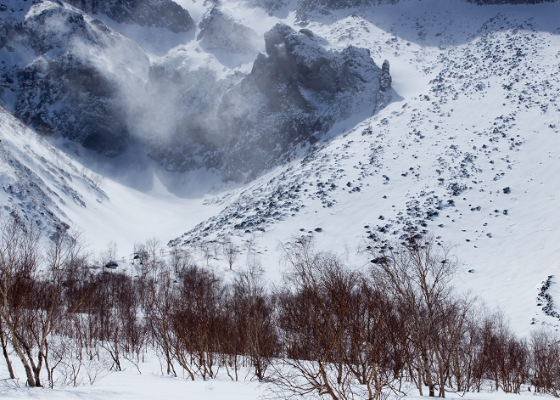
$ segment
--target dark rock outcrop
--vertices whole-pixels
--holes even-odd
[[[0,68],[10,89],[15,95],[15,101],[10,106],[15,116],[42,134],[58,137],[66,137],[106,156],[116,156],[125,150],[128,139],[127,116],[127,105],[119,88],[128,80],[139,80],[136,73],[143,69],[148,70],[148,58],[137,45],[76,8],[60,3],[45,1],[33,5],[22,21],[15,19],[5,21],[10,50],[15,56],[12,60],[30,60],[25,63],[3,64]],[[29,53],[34,54],[33,58],[29,59]]]
[[[175,107],[187,109],[183,104],[206,104],[204,111],[193,117],[194,121],[203,117],[203,123],[194,124],[190,121],[179,125],[171,136],[176,144],[152,148],[151,155],[169,168],[183,170],[210,166],[220,170],[225,179],[239,181],[249,179],[268,168],[290,158],[297,147],[301,145],[313,144],[337,122],[365,109],[375,110],[382,96],[381,91],[382,70],[373,61],[368,50],[351,46],[341,51],[326,50],[322,44],[322,40],[308,30],[295,31],[286,25],[279,24],[265,34],[266,55],[261,53],[254,62],[251,73],[243,78],[230,77],[227,83],[211,84],[208,74],[196,84],[208,88],[204,91],[196,90],[191,93],[202,93],[213,92],[214,100],[206,101],[202,98],[193,99],[177,98]],[[159,85],[167,79],[170,85],[180,83],[179,88],[192,84],[196,71],[189,71],[186,78],[177,79],[177,73],[158,74]],[[220,84],[223,89],[221,96],[217,95]],[[386,71],[385,84],[390,77]],[[152,67],[152,76],[156,75]]]
[[[380,82],[381,90],[385,92],[391,89],[392,82],[392,78],[390,74],[390,65],[388,60],[385,60],[382,65],[382,69],[381,73]]]
[[[19,74],[20,90],[21,90],[15,110],[15,115],[38,132],[46,135],[57,136],[61,135],[79,143],[88,148],[107,156],[116,156],[126,149],[128,130],[124,117],[124,109],[115,83],[106,77],[88,60],[81,59],[70,54],[66,54],[49,62],[44,59],[40,59],[26,66]]]
[[[195,27],[195,23],[188,11],[183,8],[172,0],[67,0],[68,3],[90,14],[105,14],[110,18],[119,23],[133,23],[142,26],[151,26],[169,29],[171,31],[176,33],[181,32],[185,32]]]
[[[203,18],[199,24],[200,31],[197,38],[201,46],[208,51],[218,51],[226,53],[235,53],[239,54],[250,53],[255,54],[260,50],[262,41],[254,30],[239,23],[234,20],[230,14],[217,7],[213,7]]]

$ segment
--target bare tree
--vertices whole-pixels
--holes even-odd
[[[273,372],[268,379],[281,391],[297,396],[305,395],[326,396],[334,400],[350,399],[364,392],[356,377],[359,373],[358,368],[352,369],[348,363],[356,361],[357,354],[350,351],[353,326],[352,316],[357,298],[353,296],[360,282],[359,274],[346,269],[335,255],[328,253],[318,253],[313,250],[313,241],[307,237],[293,239],[290,247],[283,247],[285,260],[288,266],[284,285],[278,294],[278,325],[280,329],[284,348],[282,352],[282,364],[273,365]],[[358,353],[363,350],[354,348]]]
[[[434,364],[436,353],[443,350],[437,348],[441,343],[438,338],[442,322],[446,319],[445,306],[453,301],[451,282],[458,268],[458,262],[451,255],[451,249],[437,244],[432,236],[427,237],[415,237],[403,242],[390,241],[378,244],[374,242],[370,247],[373,268],[372,273],[373,278],[395,298],[401,303],[401,308],[408,316],[409,326],[407,330],[410,339],[417,353],[418,362],[415,368],[419,374],[417,383],[420,391],[423,382],[428,386],[430,398],[434,396],[438,372]],[[444,387],[440,386],[440,396],[444,397]],[[445,381],[442,376],[439,383]]]
[[[206,264],[206,266],[209,266],[209,262],[212,257],[212,246],[210,242],[209,241],[201,240],[199,243],[199,247],[203,254]]]
[[[41,372],[45,364],[49,371],[49,338],[79,307],[90,293],[85,293],[78,299],[67,297],[67,293],[72,290],[78,271],[85,269],[86,262],[81,252],[81,242],[74,236],[69,234],[66,227],[61,227],[51,236],[43,267],[39,263],[39,235],[31,224],[25,223],[16,216],[4,218],[2,236],[0,243],[0,293],[1,299],[0,312],[4,328],[10,335],[12,347],[24,366],[29,387],[41,386]]]
[[[27,384],[32,387],[40,385],[35,380],[33,359],[28,359],[32,344],[24,340],[27,339],[25,323],[23,315],[26,311],[29,299],[32,294],[33,282],[38,273],[39,243],[39,234],[33,225],[25,222],[16,215],[10,216],[0,215],[0,222],[3,228],[0,239],[0,315],[2,319],[4,331],[11,342],[12,347],[23,366],[27,377]],[[28,348],[23,347],[26,343]]]
[[[233,325],[243,342],[242,351],[249,359],[250,363],[254,370],[254,374],[259,381],[263,380],[274,356],[278,354],[278,336],[275,328],[274,309],[274,304],[273,300],[266,290],[262,277],[264,271],[259,261],[255,259],[235,278],[232,287],[233,294],[231,312],[235,322]]]
[[[560,397],[560,338],[557,333],[544,328],[531,332],[531,368],[532,370],[531,383],[536,393],[546,393],[551,394],[556,397]]]
[[[237,247],[231,240],[231,238],[227,237],[222,246],[222,252],[223,254],[226,258],[227,259],[230,270],[231,270],[233,265],[237,259],[239,254],[239,251]]]
[[[180,274],[184,269],[193,264],[193,260],[190,252],[186,249],[182,247],[178,246],[173,246],[169,252],[171,266],[175,274]]]
[[[85,167],[83,167],[80,172],[83,179],[85,180],[93,186],[93,188],[97,189],[97,190],[102,192],[105,183],[105,179],[102,175],[98,174],[93,171],[90,170]]]

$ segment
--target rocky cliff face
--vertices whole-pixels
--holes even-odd
[[[340,52],[326,50],[319,39],[311,31],[306,29],[296,32],[285,25],[279,24],[265,35],[267,55],[259,54],[255,62],[250,76],[246,81],[252,81],[267,100],[266,105],[272,115],[277,114],[279,118],[284,119],[280,114],[285,114],[287,118],[280,128],[278,134],[284,134],[288,141],[314,141],[316,137],[330,128],[335,121],[346,118],[365,104],[374,109],[380,89],[381,70],[371,58],[368,50],[351,46]]]
[[[285,25],[279,24],[265,34],[266,54],[259,54],[253,65],[251,73],[243,78],[232,76],[219,82],[213,74],[190,71],[178,79],[177,73],[164,74],[165,67],[152,68],[151,83],[157,78],[159,86],[165,83],[191,87],[184,93],[213,93],[211,101],[204,97],[182,99],[186,112],[196,104],[204,108],[177,126],[170,141],[176,144],[163,146],[154,143],[151,154],[171,169],[183,170],[210,166],[220,170],[225,179],[239,181],[250,178],[289,157],[298,146],[314,143],[337,122],[364,108],[374,111],[382,97],[381,91],[390,89],[390,79],[387,63],[384,75],[372,59],[368,50],[351,46],[339,52],[325,49],[322,40],[306,29],[297,32]],[[206,87],[205,91],[192,90],[192,84]],[[193,79],[197,73],[200,79]]]
[[[18,118],[41,134],[67,138],[106,156],[115,157],[124,151],[131,135],[137,135],[145,144],[149,154],[169,170],[181,172],[201,168],[217,169],[226,180],[244,181],[294,155],[297,149],[315,143],[337,122],[361,110],[372,112],[387,98],[391,83],[388,63],[381,69],[373,61],[368,50],[351,46],[341,51],[328,50],[324,47],[327,42],[306,29],[298,31],[279,23],[262,38],[217,6],[210,9],[202,19],[197,39],[199,55],[178,49],[152,64],[137,44],[109,28],[83,11],[105,13],[120,21],[172,28],[165,24],[171,20],[156,13],[161,4],[153,7],[153,19],[137,20],[140,8],[127,3],[72,2],[81,8],[64,3],[45,0],[30,4],[22,12],[8,11],[8,17],[0,19],[0,31],[5,32],[0,42],[4,62],[0,67],[0,94],[2,101]],[[242,56],[249,60],[257,54],[250,73],[224,67],[216,57],[225,55]],[[24,1],[8,0],[21,5]]]
[[[246,54],[247,53],[252,54],[260,50],[262,39],[258,36],[254,30],[235,21],[230,14],[222,10],[218,7],[213,7],[203,18],[199,24],[200,31],[197,38],[201,46],[208,51],[218,51],[226,53]]]
[[[120,23],[130,23],[137,24],[141,26],[151,26],[165,28],[175,33],[187,31],[195,27],[195,23],[189,13],[178,4],[170,0],[68,0],[67,2],[90,14],[105,14],[110,18]]]
[[[6,88],[4,92],[4,103],[10,103],[15,115],[38,132],[46,135],[66,137],[107,156],[116,156],[126,149],[128,134],[126,100],[119,89],[126,81],[136,81],[141,84],[143,74],[147,76],[148,58],[137,45],[76,8],[60,3],[46,1],[35,3],[21,19],[15,18],[2,20],[8,41],[4,46],[11,57],[0,66],[5,86],[12,98],[8,98]]]

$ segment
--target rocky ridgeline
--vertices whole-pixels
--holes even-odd
[[[368,7],[373,7],[382,5],[399,3],[404,0],[339,0],[335,1],[331,0],[302,0],[298,2],[296,10],[296,15],[299,22],[306,23],[310,20],[314,19],[314,14],[323,15],[328,14],[332,11],[336,10],[349,9],[353,8],[358,9]],[[479,5],[523,4],[536,4],[540,3],[553,2],[558,0],[464,0]],[[286,0],[253,0],[248,2],[263,8],[271,13],[276,10],[282,7],[286,4]]]
[[[129,131],[126,121],[126,105],[119,87],[122,83],[131,81],[141,85],[138,74],[147,74],[149,63],[148,58],[134,42],[110,29],[98,20],[93,19],[77,8],[59,2],[39,1],[32,5],[27,12],[13,15],[1,20],[8,39],[3,46],[11,57],[5,57],[0,66],[4,89],[4,103],[25,123],[41,134],[57,137],[66,137],[107,156],[116,156],[126,149]]]
[[[104,14],[115,21],[121,23],[126,23],[137,24],[141,26],[151,26],[168,29],[174,33],[185,32],[195,27],[195,23],[188,11],[173,1],[169,0],[70,0],[66,2],[90,14]]]
[[[299,21],[304,22],[315,12],[322,14],[327,14],[333,10],[338,10],[350,8],[356,8],[369,7],[390,4],[394,4],[403,1],[403,0],[309,0],[301,0],[297,3],[296,14]],[[271,14],[284,7],[289,3],[287,0],[246,0],[249,5],[262,8]],[[536,4],[557,1],[555,0],[464,0],[480,5],[520,4]]]

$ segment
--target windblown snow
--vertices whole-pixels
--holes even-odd
[[[131,130],[129,147],[111,160],[68,140],[68,135],[41,136],[11,115],[16,79],[8,73],[15,62],[8,46],[0,47],[1,92],[6,109],[0,112],[0,203],[5,212],[18,211],[47,231],[60,222],[80,230],[94,253],[103,251],[109,242],[117,242],[119,255],[128,260],[135,243],[154,237],[170,245],[195,249],[196,243],[232,239],[242,253],[233,269],[240,268],[250,255],[257,255],[270,281],[277,281],[283,273],[277,244],[290,242],[297,235],[313,235],[319,248],[340,253],[350,265],[366,265],[369,261],[362,251],[368,237],[384,236],[402,238],[431,231],[440,243],[452,246],[462,265],[457,286],[472,291],[491,308],[499,307],[509,316],[516,331],[523,336],[538,325],[560,326],[560,319],[554,299],[560,300],[560,290],[556,282],[560,264],[560,47],[560,3],[479,5],[459,0],[427,0],[301,13],[293,3],[279,4],[266,11],[251,4],[229,0],[215,7],[202,1],[180,3],[198,24],[195,32],[174,33],[163,27],[131,25],[97,14],[121,40],[136,40],[152,76],[141,76],[149,93],[151,77],[165,72],[166,85],[154,88],[159,103],[146,105],[166,121],[149,120],[150,131],[178,129],[184,118],[176,112],[191,112],[204,123],[224,104],[222,94],[238,88],[241,95],[265,47],[264,34],[280,22],[301,36],[310,35],[325,54],[341,54],[351,46],[367,50],[379,70],[385,59],[390,67],[392,88],[380,93],[378,84],[355,85],[348,93],[365,100],[340,113],[328,109],[326,101],[311,101],[289,117],[289,125],[309,115],[329,122],[329,128],[315,138],[284,149],[282,140],[271,139],[273,160],[233,147],[225,153],[196,136],[186,158],[172,158],[178,148],[153,149],[153,139]],[[256,398],[263,393],[257,383],[183,382],[158,377],[154,359],[142,377],[132,370],[108,377],[95,387],[57,391],[57,396],[95,398],[114,396],[125,398],[155,398],[164,390],[175,397],[188,391],[190,398]],[[243,164],[230,175],[244,178],[226,182],[228,154],[263,161],[253,176]],[[5,387],[0,392],[9,398],[56,396],[47,391],[29,393]],[[233,275],[224,256],[216,254],[208,264],[225,277]],[[254,136],[228,143],[259,150],[261,129],[253,131]],[[258,115],[249,118],[265,127],[267,122]],[[132,112],[130,107],[125,120],[142,118]],[[172,108],[161,102],[169,92]],[[345,97],[337,97],[340,109],[345,107]],[[174,168],[180,162],[193,168]],[[473,398],[496,397],[468,394]],[[222,29],[231,36],[219,36]]]

